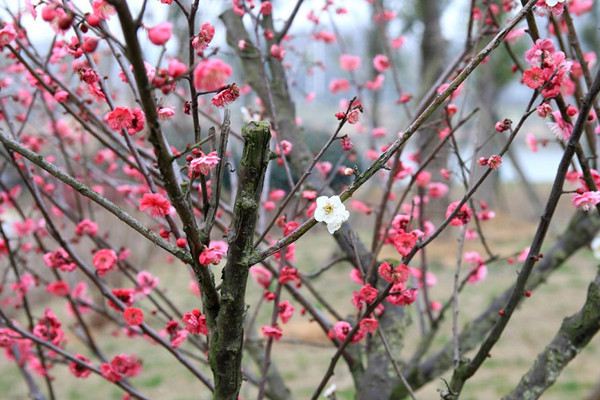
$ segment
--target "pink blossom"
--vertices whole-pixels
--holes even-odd
[[[142,368],[140,360],[133,356],[125,354],[119,354],[112,359],[110,363],[102,363],[100,367],[101,372],[104,378],[112,382],[117,382],[121,380],[125,377],[132,377],[136,376],[140,373]]]
[[[239,87],[235,84],[233,84],[216,94],[211,100],[212,104],[217,107],[224,107],[229,104],[235,101],[239,97],[240,93]]]
[[[472,216],[472,210],[465,204],[463,204],[458,212],[454,216],[450,221],[450,225],[454,226],[458,226],[465,225],[469,222]],[[455,200],[454,202],[450,203],[447,209],[446,214],[446,218],[448,218],[453,214],[457,207],[460,202]]]
[[[295,283],[296,287],[300,287],[301,283],[300,277],[299,277],[297,269],[289,266],[286,266],[281,269],[279,277],[279,282],[282,284],[291,283]]]
[[[101,19],[106,19],[112,15],[116,12],[114,8],[105,0],[95,0],[92,2],[93,14]]]
[[[76,226],[75,233],[79,236],[87,235],[91,236],[95,236],[97,234],[98,228],[97,224],[94,222],[88,219],[84,219]]]
[[[569,11],[578,16],[580,16],[591,11],[593,7],[593,0],[570,0],[569,5]]]
[[[117,107],[104,117],[110,128],[116,131],[126,130],[131,135],[132,135],[144,129],[145,121],[145,117],[141,109],[137,108],[131,110],[125,107]]]
[[[423,188],[427,186],[431,180],[431,173],[427,171],[422,171],[420,172],[419,172],[415,179],[415,182],[418,187],[423,187]]]
[[[400,36],[391,40],[391,45],[393,49],[397,49],[403,46],[406,40],[404,36]]]
[[[321,41],[328,44],[332,43],[336,41],[336,37],[334,33],[326,31],[321,31],[314,34],[313,33],[313,38],[318,41]]]
[[[191,311],[187,312],[186,311],[182,317],[182,321],[185,323],[185,328],[189,333],[197,335],[201,334],[206,335],[208,334],[208,329],[206,325],[206,318],[199,309],[194,309]]]
[[[502,162],[502,157],[498,155],[493,155],[486,159],[485,160],[485,164],[483,165],[487,165],[490,169],[496,170],[501,166]]]
[[[285,190],[279,189],[274,189],[276,190],[272,190],[269,194],[269,199],[276,202],[282,200],[286,195],[286,194]]]
[[[525,139],[528,146],[532,152],[537,152],[538,150],[538,145],[537,140],[534,134],[530,133],[528,133]]]
[[[174,320],[169,320],[166,324],[164,329],[160,331],[161,336],[168,336],[170,340],[170,344],[175,348],[179,348],[184,342],[187,338],[189,331],[181,329],[178,322]]]
[[[136,276],[136,280],[137,284],[136,291],[146,295],[150,294],[152,290],[158,286],[159,282],[159,278],[154,276],[148,271],[140,271]]]
[[[20,299],[23,299],[25,295],[29,292],[29,290],[37,285],[36,277],[35,279],[32,274],[26,273],[22,275],[20,280],[12,284],[11,288]]]
[[[36,227],[36,224],[34,220],[30,218],[28,218],[22,221],[16,221],[13,223],[13,227],[15,231],[19,237],[24,237],[32,233]]]
[[[387,56],[386,56],[382,54],[379,54],[374,57],[373,61],[373,65],[376,71],[380,72],[384,72],[386,70],[390,67],[390,62]]]
[[[542,86],[547,78],[544,73],[544,70],[536,66],[535,66],[523,72],[523,81],[526,85],[532,89],[537,89]]]
[[[350,124],[356,124],[359,120],[360,114],[362,111],[362,110],[358,108],[354,108],[350,111],[349,111],[346,117],[346,121]]]
[[[274,209],[275,211],[276,206],[275,202],[268,200],[263,203],[263,208],[268,212],[272,212]]]
[[[44,312],[43,317],[39,319],[33,330],[33,334],[43,340],[51,343],[59,347],[65,340],[64,332],[62,329],[62,324],[54,313],[50,308],[46,308]]]
[[[559,110],[552,112],[553,122],[548,123],[549,128],[556,137],[565,141],[569,140],[572,133],[573,126],[568,122],[564,120]]]
[[[158,193],[145,193],[140,201],[139,209],[143,212],[148,211],[152,216],[157,217],[163,216],[163,217],[172,213],[172,208],[170,202],[162,195]]]
[[[286,52],[281,45],[273,44],[272,44],[270,49],[270,53],[272,57],[276,59],[281,61],[284,57]]]
[[[387,298],[387,301],[392,304],[400,306],[406,306],[412,304],[416,300],[417,294],[417,289],[411,288],[406,289],[401,285],[398,284],[393,286]]]
[[[364,333],[375,333],[378,327],[378,320],[374,318],[364,318],[360,321],[359,326],[359,330]]]
[[[193,74],[194,78],[194,85],[197,90],[209,91],[213,91],[225,86],[227,79],[232,75],[233,71],[231,67],[220,59],[211,58],[207,60],[202,60],[196,67]]]
[[[264,267],[260,265],[255,265],[250,268],[250,274],[255,281],[261,286],[266,289],[269,287],[272,279],[272,274],[269,270]]]
[[[84,365],[80,363],[74,362],[69,362],[69,370],[75,377],[85,379],[90,375],[92,371]],[[80,354],[75,354],[75,358],[79,360],[85,364],[90,364],[90,360],[86,357]]]
[[[429,197],[434,198],[442,198],[448,193],[449,189],[447,185],[443,183],[439,182],[432,182],[427,185],[428,195]]]
[[[163,45],[168,42],[171,37],[172,33],[172,24],[168,22],[163,22],[153,27],[148,29],[148,35],[149,39],[153,44],[158,45]]]
[[[100,249],[94,253],[93,260],[93,264],[99,276],[103,276],[114,268],[117,262],[117,256],[115,252],[111,249]]]
[[[161,107],[157,110],[159,119],[163,120],[167,120],[172,118],[175,114],[175,110],[173,108],[169,107]]]
[[[283,153],[283,155],[289,155],[293,149],[293,144],[290,142],[286,140],[282,140],[279,144],[277,144],[275,149],[275,153],[279,155],[279,154]]]
[[[67,100],[69,96],[68,92],[67,92],[63,90],[59,90],[55,92],[54,97],[57,102],[61,103],[65,103]]]
[[[408,266],[404,264],[400,264],[395,267],[385,261],[379,265],[378,270],[379,275],[386,281],[390,283],[399,284],[404,284],[408,280],[410,272]]]
[[[366,215],[370,215],[373,211],[372,208],[365,203],[359,200],[353,199],[350,202],[350,206],[354,212],[355,211]]]
[[[385,128],[383,127],[374,127],[372,131],[372,136],[375,138],[381,138],[385,136],[386,134],[387,133]]]
[[[423,279],[422,271],[420,269],[416,268],[411,268],[409,267],[410,274],[415,278],[418,283],[419,287],[423,287],[423,280],[427,287],[431,287],[436,285],[437,283],[437,279],[436,275],[428,271],[427,272],[425,276],[425,279]]]
[[[318,162],[315,166],[315,167],[323,176],[327,176],[331,171],[333,166],[332,165],[330,162],[326,161],[322,162]]]
[[[552,107],[547,103],[545,102],[541,104],[535,109],[539,117],[545,118],[550,115],[552,114]]]
[[[364,284],[364,280],[363,280],[361,271],[355,268],[354,267],[350,272],[350,279],[355,283],[362,285]]]
[[[545,10],[550,11],[553,15],[558,16],[562,14],[564,10],[566,0],[537,0],[537,1],[536,5],[542,9],[547,9]]]
[[[200,53],[204,51],[208,46],[213,39],[215,34],[215,29],[213,25],[208,22],[202,24],[199,34],[192,39],[192,45],[197,52]]]
[[[512,44],[516,42],[518,39],[526,34],[526,29],[524,28],[517,28],[519,29],[514,29],[509,32],[505,37],[505,41]]]
[[[190,161],[188,174],[190,178],[194,176],[199,176],[200,174],[206,176],[210,173],[211,170],[217,166],[220,160],[215,150],[207,154],[200,153],[200,156],[195,158]]]
[[[144,323],[144,314],[142,310],[138,308],[134,307],[126,307],[123,313],[123,317],[128,326],[138,326]]]
[[[350,88],[350,84],[348,80],[344,79],[335,79],[330,82],[329,86],[329,90],[334,94],[339,92],[348,91]]]
[[[600,203],[600,191],[588,191],[581,194],[575,194],[572,199],[572,202],[575,207],[580,208],[585,211],[589,211],[593,207]]]
[[[275,326],[264,326],[260,328],[263,335],[264,336],[268,338],[271,338],[277,341],[281,338],[283,333],[281,329],[279,327]]]
[[[357,70],[360,66],[361,60],[360,56],[353,55],[349,54],[342,54],[339,59],[340,65],[343,70],[348,71],[353,71]]]
[[[367,284],[362,287],[361,288],[359,292],[360,299],[366,303],[369,304],[373,303],[376,299],[378,294],[378,290],[369,284]]]
[[[43,259],[46,265],[51,268],[56,268],[62,271],[67,272],[73,271],[76,267],[76,265],[70,258],[69,254],[62,248],[59,248],[55,251],[44,254]]]
[[[188,68],[187,65],[176,59],[171,59],[169,62],[167,72],[168,70],[168,75],[172,77],[173,78],[177,78],[185,74]]]
[[[278,314],[283,324],[285,324],[290,320],[294,313],[295,309],[291,303],[289,301],[285,300],[285,301],[280,302],[278,306]]]
[[[510,129],[512,124],[512,121],[509,119],[504,118],[503,120],[496,122],[495,126],[495,130],[500,133],[501,133]]]
[[[339,321],[334,324],[334,325],[332,329],[333,337],[341,341],[344,341],[352,329],[352,328],[351,324],[345,321]]]
[[[414,232],[410,232],[400,231],[391,239],[393,245],[400,255],[404,257],[408,255],[412,250],[416,244],[417,240],[417,236]]]
[[[545,39],[537,39],[533,47],[526,51],[525,56],[526,61],[531,65],[541,65],[542,59],[546,59],[551,56],[551,54],[555,52],[555,48],[553,43],[552,43],[551,39],[543,38]]]
[[[4,26],[0,31],[0,49],[9,44],[17,37],[16,32],[12,24],[8,23],[4,25]]]
[[[222,241],[215,241],[210,243],[209,247],[205,247],[199,257],[200,264],[207,266],[210,264],[216,265],[219,264],[223,256],[226,254],[228,246],[226,242]]]
[[[62,297],[67,295],[68,294],[69,294],[70,289],[68,283],[64,281],[60,280],[58,281],[52,282],[47,285],[46,286],[46,290],[50,293],[56,296]]]
[[[487,266],[483,264],[480,264],[471,271],[468,278],[468,282],[471,283],[477,283],[482,281],[486,278],[487,274]]]
[[[272,9],[272,5],[271,1],[263,1],[260,6],[260,10],[261,14],[266,15],[271,15]]]

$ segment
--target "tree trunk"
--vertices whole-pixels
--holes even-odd
[[[212,399],[219,400],[237,400],[242,381],[241,360],[242,362],[245,312],[245,292],[250,265],[246,261],[254,250],[254,233],[259,206],[259,201],[269,156],[270,131],[268,122],[252,122],[243,128],[244,147],[240,165],[240,184],[235,203],[233,219],[228,234],[228,248],[227,263],[223,270],[221,289],[221,302],[215,326],[209,333],[209,359],[214,378],[215,389]]]
[[[589,342],[600,329],[600,271],[590,284],[584,305],[577,313],[564,319],[559,330],[551,342],[538,356],[535,362],[530,369],[521,379],[518,385],[509,395],[505,396],[502,400],[534,400],[539,398],[556,380],[562,371],[579,353]]]

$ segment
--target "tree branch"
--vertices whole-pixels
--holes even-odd
[[[523,376],[515,389],[502,399],[507,400],[531,400],[538,399],[556,380],[564,368],[568,365],[589,342],[600,329],[600,269],[595,278],[589,285],[586,299],[581,309],[576,313],[564,319],[560,328],[553,339],[539,355],[527,373]]]

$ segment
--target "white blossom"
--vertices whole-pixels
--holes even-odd
[[[321,196],[316,199],[316,208],[314,214],[315,221],[326,223],[329,233],[332,234],[340,228],[343,223],[349,218],[349,213],[346,209],[339,196],[336,195],[331,197]]]
[[[549,7],[553,7],[557,5],[559,3],[563,3],[566,1],[564,0],[545,0],[546,5]]]

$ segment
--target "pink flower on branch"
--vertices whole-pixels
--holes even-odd
[[[192,43],[193,48],[200,54],[205,50],[213,39],[215,33],[215,29],[212,24],[207,22],[203,23],[198,34],[193,38]]]
[[[163,22],[153,27],[148,29],[148,37],[151,42],[156,45],[160,45],[161,46],[167,43],[171,37],[172,33],[172,24],[168,22]]]
[[[145,121],[145,117],[140,108],[131,109],[124,107],[117,107],[105,116],[105,119],[111,129],[117,131],[126,130],[131,135],[132,135],[144,129]]]
[[[197,91],[214,91],[225,86],[227,79],[232,75],[233,71],[231,67],[220,59],[211,58],[211,59],[201,61],[195,68],[193,73],[194,85]]]
[[[200,152],[198,157],[192,159],[189,164],[188,176],[191,178],[201,175],[207,176],[210,172],[213,169],[217,166],[220,160],[215,150],[207,154]]]
[[[137,326],[141,325],[144,321],[144,314],[142,310],[138,308],[134,307],[127,307],[123,313],[123,317],[128,326]]]
[[[182,320],[185,324],[185,328],[189,333],[197,335],[208,335],[208,329],[206,325],[206,317],[197,308],[183,314]]]
[[[353,55],[349,54],[342,54],[339,59],[340,65],[343,70],[351,72],[357,70],[360,66],[361,60],[360,56]]]
[[[281,329],[277,326],[262,326],[261,329],[262,334],[266,337],[274,340],[277,341],[281,339],[283,333]]]
[[[199,261],[201,265],[207,266],[211,264],[215,265],[219,264],[224,255],[226,254],[228,246],[226,242],[222,241],[215,241],[210,243],[210,245],[203,250],[199,257]]]
[[[103,276],[110,271],[116,266],[117,260],[117,256],[115,252],[111,249],[100,249],[94,253],[93,264],[99,276]]]
[[[217,93],[211,100],[212,104],[217,107],[224,107],[232,103],[239,97],[240,93],[239,87],[234,83],[222,90]]]
[[[158,193],[145,193],[140,201],[139,209],[143,212],[149,212],[152,216],[157,217],[163,217],[169,215],[173,212],[172,207],[169,201],[162,195]]]
[[[600,191],[588,191],[580,194],[575,194],[572,199],[572,202],[575,207],[580,208],[585,211],[588,211],[595,206],[600,203]]]

